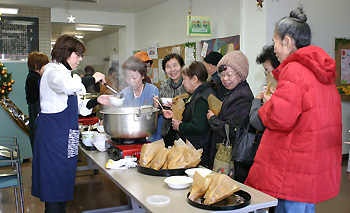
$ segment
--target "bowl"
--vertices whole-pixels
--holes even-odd
[[[97,150],[103,152],[107,150],[106,143],[105,141],[96,141],[93,145],[95,146]]]
[[[98,132],[103,133],[105,132],[103,125],[98,125],[97,128]]]
[[[189,177],[193,178],[195,172],[197,171],[201,176],[205,177],[211,173],[212,171],[212,170],[205,168],[191,168],[193,169],[189,169],[185,170],[185,172]]]
[[[170,188],[177,189],[183,189],[189,187],[193,181],[193,179],[189,177],[183,176],[172,176],[165,179],[164,180],[165,184],[166,182]]]
[[[170,102],[171,103],[173,103],[172,98],[161,98],[161,100],[163,104],[167,104],[167,106]],[[168,103],[168,102],[169,102],[169,103]]]
[[[109,97],[109,99],[112,105],[115,106],[121,106],[122,105],[124,100],[125,100],[125,98],[113,97]]]

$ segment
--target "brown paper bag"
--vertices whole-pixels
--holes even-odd
[[[193,181],[191,191],[189,197],[189,199],[195,202],[196,202],[196,200],[203,197],[203,196],[207,191],[212,181],[212,178],[206,178],[202,176],[197,172],[196,171],[193,177]]]
[[[167,148],[164,147],[160,149],[158,153],[155,157],[151,162],[151,164],[150,168],[154,168],[152,169],[158,170],[163,167],[164,164],[167,158],[169,151]]]
[[[168,159],[168,169],[176,169],[178,168],[178,164],[184,152],[187,148],[188,147],[177,147],[173,146],[170,150],[168,156],[167,161]]]
[[[180,99],[176,101],[175,106],[174,104],[171,108],[173,112],[174,116],[173,118],[180,121],[182,120],[182,114],[185,108],[185,102],[181,99]]]
[[[220,113],[222,105],[222,101],[221,101],[216,97],[214,95],[210,94],[208,98],[209,109],[217,116],[218,116],[219,112]]]
[[[139,164],[141,166],[149,168],[151,162],[160,150],[165,147],[165,145],[163,139],[151,143],[147,143],[142,146],[140,155]]]
[[[203,204],[208,205],[209,205],[213,204],[222,200],[239,190],[239,186],[237,185],[235,181],[228,176],[224,174],[217,174],[219,175],[215,176],[212,182],[204,196],[205,199]]]

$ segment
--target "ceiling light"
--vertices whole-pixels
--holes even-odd
[[[84,38],[84,35],[76,35],[74,36],[80,39]]]
[[[18,14],[18,8],[0,8],[0,14]]]
[[[75,29],[77,30],[86,31],[101,31],[103,30],[103,26],[95,25],[75,25]]]

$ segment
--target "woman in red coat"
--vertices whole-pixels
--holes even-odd
[[[310,45],[311,41],[311,30],[306,21],[306,16],[301,8],[296,8],[289,16],[282,19],[277,23],[273,37],[275,53],[281,64],[277,69],[273,71],[278,83],[276,91],[269,101],[260,108],[259,114],[266,128],[247,180],[246,184],[266,193],[279,199],[277,212],[315,212],[315,204],[337,196],[339,192],[341,175],[342,145],[342,128],[341,101],[335,85],[336,71],[336,63],[325,51],[318,47]]]

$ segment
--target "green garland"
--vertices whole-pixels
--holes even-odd
[[[350,39],[342,38],[336,38],[335,41],[335,49],[333,50],[337,51],[339,49],[339,45],[341,42],[343,47],[344,46],[349,43],[350,43]]]
[[[14,80],[12,80],[12,73],[8,73],[8,71],[4,64],[0,63],[0,95],[2,99],[3,97],[7,98],[9,94],[12,90],[12,84],[14,84]]]

